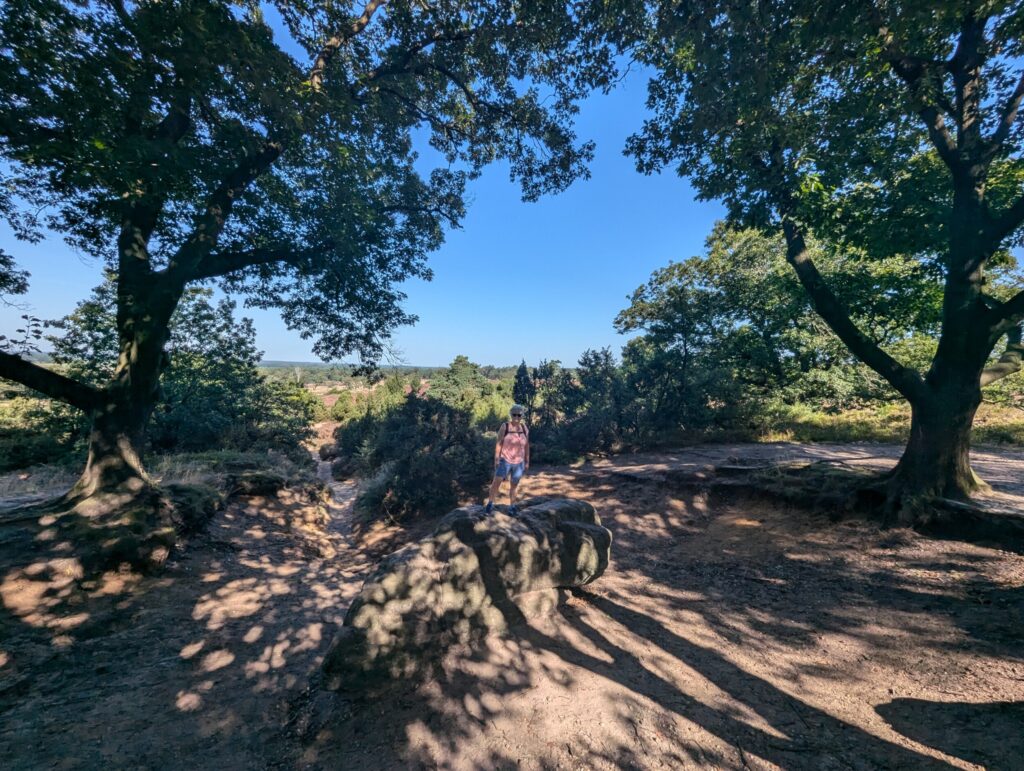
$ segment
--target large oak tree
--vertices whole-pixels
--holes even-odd
[[[981,486],[969,463],[970,430],[983,386],[1020,369],[1024,290],[989,283],[992,266],[1007,264],[1024,220],[1024,131],[1017,117],[1024,92],[1022,4],[1010,2],[801,2],[766,0],[654,3],[629,15],[650,23],[614,27],[641,60],[655,69],[648,100],[653,114],[628,147],[646,172],[672,165],[691,179],[702,197],[723,199],[734,221],[780,229],[785,234],[787,258],[819,314],[853,353],[882,376],[913,406],[910,438],[901,461],[884,482],[887,506],[909,522],[935,498],[966,499]],[[858,308],[821,274],[807,248],[811,232],[883,258],[900,255],[916,258],[943,284],[942,315],[935,354],[926,372],[905,365],[856,322]]]
[[[411,0],[313,3],[212,0],[103,0],[93,3],[47,0],[7,0],[0,11],[0,211],[21,236],[31,239],[48,229],[106,263],[116,280],[118,358],[108,382],[95,386],[34,363],[12,351],[0,352],[0,375],[84,410],[93,418],[87,467],[70,498],[80,500],[106,491],[149,486],[140,456],[143,432],[157,397],[171,316],[188,286],[214,281],[258,307],[274,308],[326,358],[354,353],[373,361],[394,327],[412,320],[400,307],[400,280],[429,274],[424,258],[463,214],[464,183],[487,163],[504,158],[529,199],[564,187],[584,172],[591,145],[577,142],[569,126],[577,98],[608,77],[607,57],[577,41],[572,4],[496,0],[417,2]],[[7,255],[0,255],[0,290],[24,290],[24,277]]]

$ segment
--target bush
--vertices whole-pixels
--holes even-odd
[[[80,440],[85,437],[80,420],[71,408],[18,394],[0,401],[0,472],[25,468],[33,465],[75,462],[83,458],[84,446]]]
[[[356,501],[356,508],[367,517],[385,516],[395,520],[404,520],[419,516],[440,514],[458,506],[462,500],[481,496],[490,479],[491,449],[488,441],[473,427],[470,413],[432,398],[410,394],[401,406],[384,420],[364,449],[363,467],[376,470]]]

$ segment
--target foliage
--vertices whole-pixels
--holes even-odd
[[[55,424],[62,422],[59,418],[55,420],[46,404],[15,390],[0,401],[0,471],[9,471],[35,465],[60,462],[68,456],[73,440],[66,432],[61,433]]]
[[[261,354],[256,348],[254,328],[250,319],[235,319],[235,302],[225,299],[213,304],[211,289],[195,289],[188,291],[172,319],[165,367],[161,379],[161,399],[151,418],[149,430],[150,449],[160,454],[228,449],[260,450],[278,447],[302,455],[299,443],[308,433],[309,425],[322,409],[319,400],[295,382],[269,383],[260,375],[257,367]],[[114,302],[115,285],[109,281],[99,287],[68,316],[52,325],[65,333],[50,336],[54,362],[76,378],[94,384],[109,379],[117,349]],[[73,435],[83,444],[89,425],[82,414],[55,404],[49,411],[51,432]]]
[[[429,395],[456,409],[471,409],[473,404],[493,392],[493,387],[480,371],[479,365],[472,362],[465,356],[459,354],[446,369],[441,371],[431,379]]]
[[[360,454],[373,439],[391,413],[400,407],[405,397],[405,389],[402,378],[396,373],[370,390],[340,395],[332,411],[332,416],[341,423],[335,434],[335,441],[343,464],[350,470],[358,468]]]
[[[524,359],[515,372],[512,394],[514,402],[526,408],[526,419],[528,423],[531,419],[537,390],[534,380]]]
[[[410,394],[398,409],[389,414],[365,449],[363,462],[375,473],[357,500],[357,508],[370,517],[383,515],[395,520],[442,513],[456,507],[462,500],[479,497],[489,481],[490,463],[489,444],[473,426],[470,414],[435,398]]]

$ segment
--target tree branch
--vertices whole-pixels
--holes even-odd
[[[100,392],[93,387],[72,379],[15,355],[0,351],[0,377],[18,383],[41,393],[49,397],[86,411],[93,409],[100,401]]]
[[[241,252],[207,254],[202,260],[193,274],[193,280],[203,280],[217,277],[255,266],[276,263],[276,262],[295,263],[317,256],[335,247],[332,243],[327,242],[317,247],[296,251],[287,246],[272,246]]]
[[[811,259],[802,233],[798,225],[788,217],[783,216],[783,229],[787,244],[787,261],[791,264],[803,286],[810,296],[816,311],[853,354],[883,377],[903,396],[912,401],[918,396],[925,385],[919,373],[899,363],[859,329],[851,319],[849,313],[828,286]]]
[[[482,27],[464,29],[457,32],[442,33],[432,32],[425,37],[405,48],[396,60],[387,65],[383,64],[365,73],[360,79],[364,83],[372,82],[386,76],[406,73],[410,71],[409,66],[416,55],[421,53],[433,45],[440,43],[450,43],[461,42],[469,39],[475,34],[482,32]]]
[[[947,65],[928,61],[907,55],[898,45],[893,34],[876,3],[871,3],[870,13],[872,22],[882,43],[883,56],[906,85],[915,108],[925,124],[931,142],[948,168],[956,175],[960,175],[964,169],[958,150],[957,142],[951,134],[937,105],[929,103],[924,97],[923,93],[928,85],[925,80],[925,76],[934,67]],[[948,99],[940,93],[935,101],[948,103]]]
[[[323,46],[314,63],[309,79],[313,91],[320,91],[325,71],[343,44],[360,33],[369,23],[376,12],[387,0],[369,0],[362,13],[350,26],[347,30],[330,38]]]
[[[981,90],[980,74],[982,62],[982,50],[985,40],[984,32],[988,17],[976,17],[973,11],[968,11],[962,19],[960,35],[956,51],[946,66],[953,78],[956,98],[957,145],[966,151],[968,158],[977,158],[977,150],[984,150],[984,142],[981,131]]]
[[[1024,94],[1024,73],[1022,73],[1014,91],[1003,108],[999,124],[989,139],[989,156],[994,156],[998,151],[1007,138],[1018,113]]]
[[[1008,300],[995,308],[998,320],[1008,321],[1012,323],[1020,320],[1024,320],[1024,289]]]
[[[986,386],[1021,370],[1024,357],[1024,343],[1022,343],[1022,328],[1018,324],[1007,333],[1007,344],[1004,352],[997,362],[983,370],[980,383],[982,387]]]
[[[253,181],[268,169],[281,154],[283,146],[280,142],[268,141],[259,151],[245,157],[237,167],[227,174],[223,181],[210,195],[192,233],[176,253],[162,273],[172,279],[184,283],[195,279],[195,271],[217,243],[236,199]]]
[[[986,229],[990,244],[995,248],[1024,222],[1024,196],[1020,196],[1011,206],[1004,210],[998,217],[990,220]]]

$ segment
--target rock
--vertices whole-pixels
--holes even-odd
[[[335,459],[338,455],[338,449],[336,444],[332,443],[328,443],[321,446],[318,451],[320,459],[326,461]]]
[[[327,689],[358,689],[375,680],[413,676],[449,645],[507,629],[534,615],[551,611],[557,604],[559,589],[582,586],[596,580],[608,566],[612,538],[591,505],[580,500],[535,498],[523,501],[516,517],[499,510],[489,516],[481,506],[466,506],[447,514],[429,537],[389,555],[368,579],[347,612],[343,625],[327,654],[323,666]]]
[[[282,475],[273,471],[261,470],[244,471],[237,475],[231,476],[226,480],[232,495],[255,496],[271,496],[287,486],[288,480]]]
[[[181,483],[170,483],[163,486],[163,490],[172,505],[171,519],[177,531],[183,535],[190,535],[203,530],[216,513],[223,509],[226,496],[220,491],[209,485],[198,483],[191,484]]]

